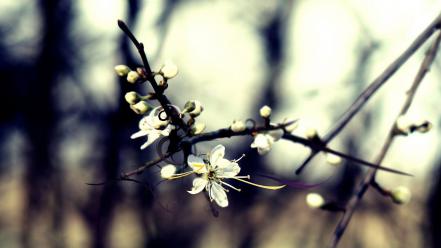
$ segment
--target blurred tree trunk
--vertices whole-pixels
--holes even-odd
[[[428,195],[427,208],[427,212],[426,217],[428,225],[426,230],[428,234],[426,242],[426,247],[432,247],[434,248],[441,247],[441,211],[440,213],[441,205],[441,163],[438,161],[438,168],[436,168],[431,181],[433,182],[432,188]]]
[[[271,107],[274,112],[280,104],[279,100],[280,82],[285,56],[286,24],[290,19],[295,7],[295,1],[291,0],[279,1],[276,11],[268,21],[262,28],[258,30],[264,47],[266,64],[266,74],[265,81],[263,85],[262,94],[258,101],[254,103],[254,119],[261,125],[262,119],[259,114],[259,110],[262,106],[267,105]],[[239,245],[242,248],[253,247],[254,243],[255,229],[258,225],[251,224],[246,210],[255,205],[254,202],[260,190],[252,186],[246,185],[241,185],[242,191],[238,194],[231,194],[236,207],[235,211],[241,212],[239,223],[243,226],[241,238]],[[249,174],[253,176],[253,172],[257,172],[265,174],[268,172],[265,164],[265,160],[253,148],[253,152],[249,153],[250,147],[246,145],[239,153],[247,154],[246,163],[252,165],[252,168],[248,167],[243,167],[242,172],[245,175]],[[278,208],[274,203],[272,211]]]
[[[54,135],[57,124],[57,117],[53,91],[59,79],[71,71],[69,52],[70,45],[68,33],[71,17],[71,3],[67,0],[39,0],[38,5],[41,12],[42,27],[41,40],[41,49],[33,67],[29,72],[23,72],[20,76],[27,77],[28,81],[26,98],[21,100],[25,116],[25,131],[29,140],[29,149],[28,164],[24,177],[26,190],[25,197],[25,204],[23,217],[21,239],[23,247],[35,247],[31,239],[33,231],[40,227],[41,223],[37,224],[38,218],[46,218],[49,213],[50,220],[44,219],[44,222],[48,221],[50,226],[51,237],[39,237],[40,239],[47,240],[52,247],[63,247],[62,235],[64,222],[62,190],[63,186],[60,180],[60,172],[61,168],[54,165],[53,160],[56,151]]]

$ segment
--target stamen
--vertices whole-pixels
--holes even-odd
[[[239,192],[242,190],[240,189],[235,187],[225,182],[221,181],[220,180],[221,184],[223,184]],[[227,192],[228,192],[228,190],[224,188]]]
[[[238,162],[247,155],[243,154],[242,153],[241,157],[237,158],[239,159],[231,160],[236,163],[237,162]]]
[[[274,186],[270,186],[257,184],[240,178],[234,177],[233,179],[249,184],[257,187],[267,189],[274,190],[278,190],[283,188],[287,185]]]
[[[167,180],[171,180],[181,178],[192,174],[196,172],[194,171],[191,171],[187,172],[175,174],[172,176],[168,178],[167,179]]]

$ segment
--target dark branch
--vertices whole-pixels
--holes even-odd
[[[385,84],[392,75],[415,53],[421,45],[425,43],[440,26],[441,22],[441,13],[412,43],[405,51],[382,72],[356,99],[352,105],[345,111],[336,124],[323,139],[324,143],[329,143],[336,135],[340,133],[349,122],[378,90],[381,86]],[[297,174],[301,173],[306,166],[317,153],[316,151],[312,151],[311,153],[299,167],[295,173]]]
[[[441,39],[441,31],[439,31],[437,36],[426,55],[415,78],[411,87],[407,93],[407,97],[400,111],[391,127],[387,138],[376,160],[376,163],[381,163],[390,147],[396,135],[395,129],[396,127],[396,120],[407,112],[413,100],[415,94],[424,77],[427,73],[437,53]],[[378,189],[378,186],[375,181],[375,178],[377,170],[374,168],[368,172],[359,188],[352,197],[347,205],[346,211],[335,230],[333,238],[329,247],[336,247],[345,231],[358,204],[371,184]],[[440,17],[436,18],[439,22]],[[433,26],[437,28],[437,25]]]

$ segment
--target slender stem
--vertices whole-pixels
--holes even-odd
[[[380,87],[384,85],[393,74],[416,52],[420,46],[426,42],[439,27],[441,23],[441,13],[412,43],[405,51],[382,72],[369,86],[365,89],[342,115],[334,126],[323,138],[324,143],[329,143],[332,139],[342,131],[349,122],[361,109],[374,94],[378,91]],[[312,151],[310,155],[306,158],[296,171],[296,175],[300,173],[317,153],[316,151]]]
[[[437,53],[441,39],[441,31],[439,31],[435,40],[426,54],[426,55],[415,78],[411,87],[407,93],[406,99],[400,111],[390,129],[389,133],[377,158],[375,163],[381,163],[390,148],[395,136],[396,120],[407,112],[410,107],[416,92],[424,77],[427,73]],[[347,227],[356,208],[370,185],[376,185],[375,178],[377,169],[373,167],[366,175],[358,189],[349,201],[346,208],[347,210],[341,219],[335,230],[333,238],[330,244],[330,247],[337,247],[338,244]]]
[[[144,49],[144,45],[138,41],[134,35],[128,27],[122,20],[118,20],[118,25],[122,31],[126,34],[135,46],[136,47],[141,58],[146,72],[147,81],[149,81],[153,89],[156,94],[157,99],[163,108],[166,114],[171,118],[172,122],[176,124],[186,132],[190,129],[189,128],[182,119],[174,108],[170,108],[171,103],[168,99],[163,93],[163,89],[158,86],[155,80],[150,66]]]
[[[163,161],[167,158],[173,155],[176,152],[169,152],[160,157],[157,158],[149,162],[143,166],[137,168],[137,169],[124,173],[123,172],[120,176],[121,179],[125,179],[129,178],[134,175],[141,174],[144,170],[153,166]]]

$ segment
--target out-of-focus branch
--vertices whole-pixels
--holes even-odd
[[[385,84],[388,80],[416,51],[423,44],[424,44],[441,25],[441,13],[412,43],[405,51],[382,72],[369,86],[365,89],[342,115],[333,128],[323,138],[324,143],[329,143],[334,137],[340,133],[349,122],[361,109],[367,102],[378,90],[381,86]],[[296,171],[296,174],[302,173],[301,172],[317,153],[316,151],[312,151],[310,155],[303,162]]]
[[[407,112],[410,107],[416,92],[424,77],[427,73],[436,56],[441,40],[441,31],[438,31],[438,35],[428,51],[423,61],[410,89],[407,93],[406,99],[390,130],[381,150],[374,163],[381,163],[390,147],[396,135],[396,120],[401,116],[407,113]],[[357,191],[350,200],[347,205],[346,210],[335,230],[333,238],[330,244],[330,247],[337,247],[338,244],[347,227],[354,212],[358,204],[364,195],[364,194],[371,185],[376,187],[375,176],[377,172],[377,168],[372,168],[366,175]],[[437,24],[441,21],[440,17],[437,18]],[[439,28],[436,24],[434,27]]]

